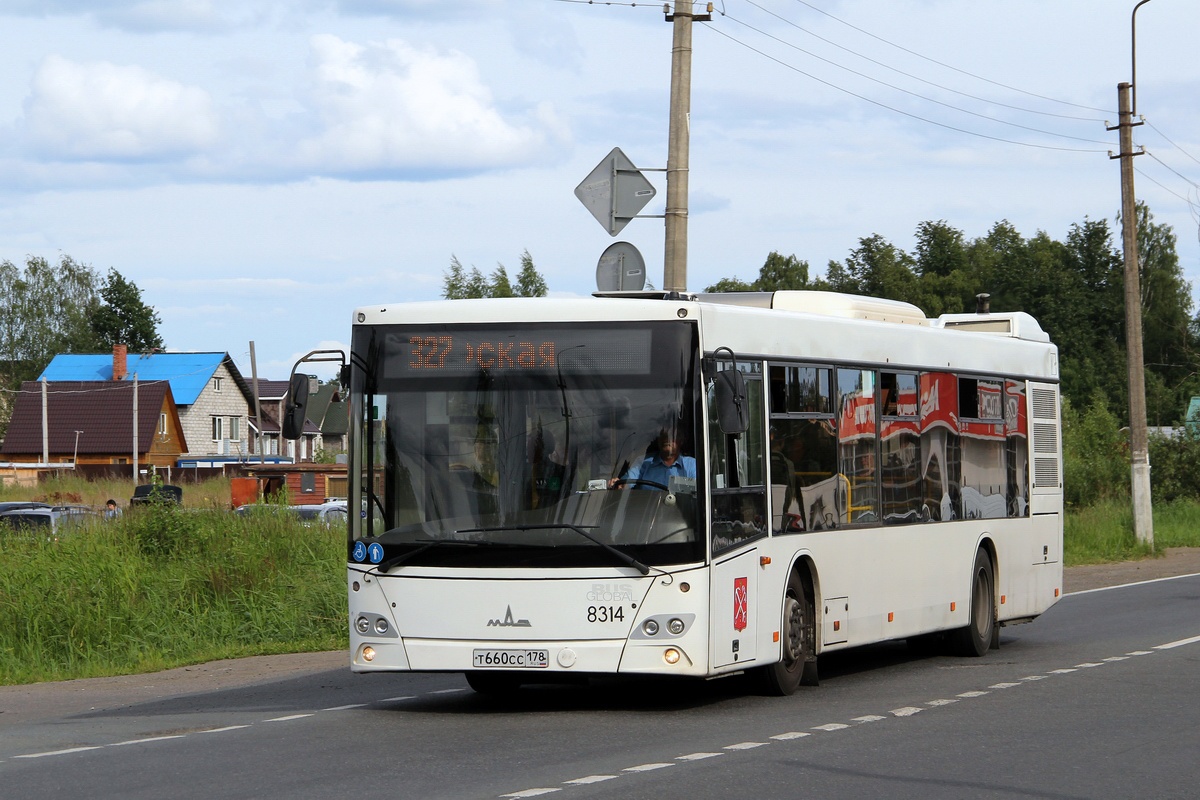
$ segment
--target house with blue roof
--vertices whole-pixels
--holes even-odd
[[[183,457],[244,457],[250,454],[250,421],[253,411],[253,393],[228,353],[172,353],[128,354],[125,345],[116,345],[112,354],[62,354],[55,356],[38,379],[50,382],[67,381],[167,381],[174,398],[188,451]]]

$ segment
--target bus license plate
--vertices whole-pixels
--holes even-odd
[[[549,663],[548,650],[540,649],[524,650],[477,649],[473,651],[473,667],[478,668],[527,669],[547,668]]]

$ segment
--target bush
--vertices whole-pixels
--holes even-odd
[[[1170,437],[1154,434],[1149,437],[1149,453],[1151,469],[1152,498],[1154,503],[1169,502],[1180,499],[1200,499],[1200,442],[1186,436]]]
[[[1130,497],[1130,460],[1126,433],[1119,426],[1116,416],[1110,412],[1102,395],[1096,395],[1089,406],[1081,412],[1076,410],[1063,398],[1063,425],[1064,493],[1066,502],[1073,506],[1090,506],[1102,501]]]

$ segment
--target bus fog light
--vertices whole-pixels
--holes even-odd
[[[643,623],[642,628],[644,633],[649,636],[653,636],[657,634],[659,630],[659,625],[657,621],[653,619],[648,619]]]
[[[370,629],[370,621],[364,616],[359,616],[356,621],[355,624],[357,631],[361,634],[367,634]]]
[[[672,618],[667,624],[667,628],[670,633],[674,635],[679,635],[685,630],[685,624],[680,618]]]
[[[388,633],[389,625],[387,620],[381,617],[374,622],[374,629],[376,633],[382,635]]]
[[[365,662],[371,662],[375,657],[376,653],[372,647],[368,646],[363,649],[362,653],[362,657]]]
[[[664,661],[668,664],[674,665],[674,664],[678,663],[681,657],[680,651],[674,648],[669,648],[664,651],[663,656]]]

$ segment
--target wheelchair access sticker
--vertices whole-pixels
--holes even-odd
[[[357,562],[363,562],[367,556],[367,550],[366,545],[360,541],[355,544],[352,553],[352,557]]]

